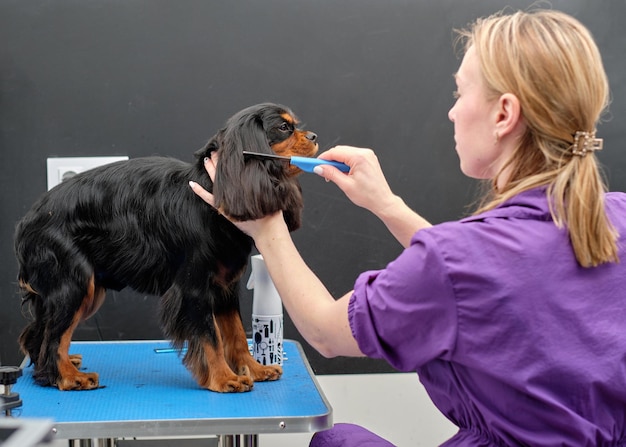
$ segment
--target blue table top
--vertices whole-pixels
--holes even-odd
[[[60,391],[56,388],[36,386],[32,378],[32,366],[25,367],[22,376],[12,390],[20,395],[23,402],[20,418],[53,418],[57,437],[66,439],[127,437],[134,436],[165,436],[312,432],[332,427],[332,411],[312,372],[299,343],[286,339],[284,345],[285,360],[281,380],[270,382],[256,382],[251,392],[221,394],[200,388],[182,362],[177,352],[158,353],[154,350],[170,347],[168,341],[72,342],[70,352],[83,354],[82,369],[100,373],[100,383],[104,388],[88,391]]]

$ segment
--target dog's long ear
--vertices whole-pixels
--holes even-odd
[[[237,117],[237,119],[229,121],[223,135],[222,145],[219,149],[220,158],[218,163],[214,189],[215,205],[233,218],[239,220],[257,219],[280,210],[289,211],[289,226],[294,228],[299,226],[299,217],[302,206],[302,198],[298,184],[288,176],[285,162],[281,161],[244,158],[243,150],[266,153],[272,153],[267,138],[262,119],[257,113]],[[298,216],[295,220],[294,215]]]
[[[211,138],[204,147],[196,151],[194,155],[197,161],[202,165],[205,157],[210,157],[211,153],[219,150],[222,144],[223,136],[225,129],[222,129]]]
[[[204,165],[204,159],[211,156],[211,153],[219,150],[222,144],[223,136],[225,130],[223,128],[209,140],[205,146],[195,152],[194,155],[196,159],[196,168],[198,176],[195,180],[201,184],[208,192],[213,192],[213,183],[206,172]]]

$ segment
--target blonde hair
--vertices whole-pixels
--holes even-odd
[[[601,115],[609,103],[609,86],[599,51],[590,33],[579,21],[561,12],[549,10],[536,10],[531,12],[518,12],[508,15],[499,14],[476,20],[468,30],[457,31],[466,51],[472,45],[475,49],[488,90],[497,98],[504,93],[513,93],[519,100],[526,129],[513,154],[500,172],[506,169],[511,173],[505,186],[497,188],[494,180],[490,194],[486,196],[478,213],[491,209],[521,192],[540,186],[546,186],[552,217],[558,227],[567,227],[576,258],[581,266],[588,267],[608,262],[618,262],[617,241],[618,235],[605,213],[604,194],[607,189],[602,177],[594,154],[573,155],[572,148],[576,131],[594,132]]]

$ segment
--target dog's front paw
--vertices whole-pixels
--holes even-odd
[[[71,374],[67,374],[61,377],[57,382],[58,389],[63,391],[74,390],[90,390],[99,388],[99,375],[96,373],[87,373],[78,372]]]
[[[223,393],[242,392],[246,392],[252,390],[254,383],[253,379],[249,376],[238,376],[234,374],[228,376],[224,376],[220,378],[213,378],[207,388],[212,391]]]
[[[251,375],[254,381],[274,381],[279,379],[282,375],[283,371],[281,366],[277,365],[271,365],[265,366],[257,363],[258,367],[256,366],[251,369]]]

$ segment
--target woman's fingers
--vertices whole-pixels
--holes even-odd
[[[197,183],[190,181],[189,184],[193,192],[209,204],[214,207],[215,205],[214,196]],[[216,168],[218,157],[215,151],[211,153],[211,157],[204,157],[204,165],[207,172],[212,181],[214,181],[216,172]]]
[[[214,207],[214,196],[203,188],[203,187],[195,182],[191,181],[190,180],[189,185],[194,193],[204,200],[205,202]]]

